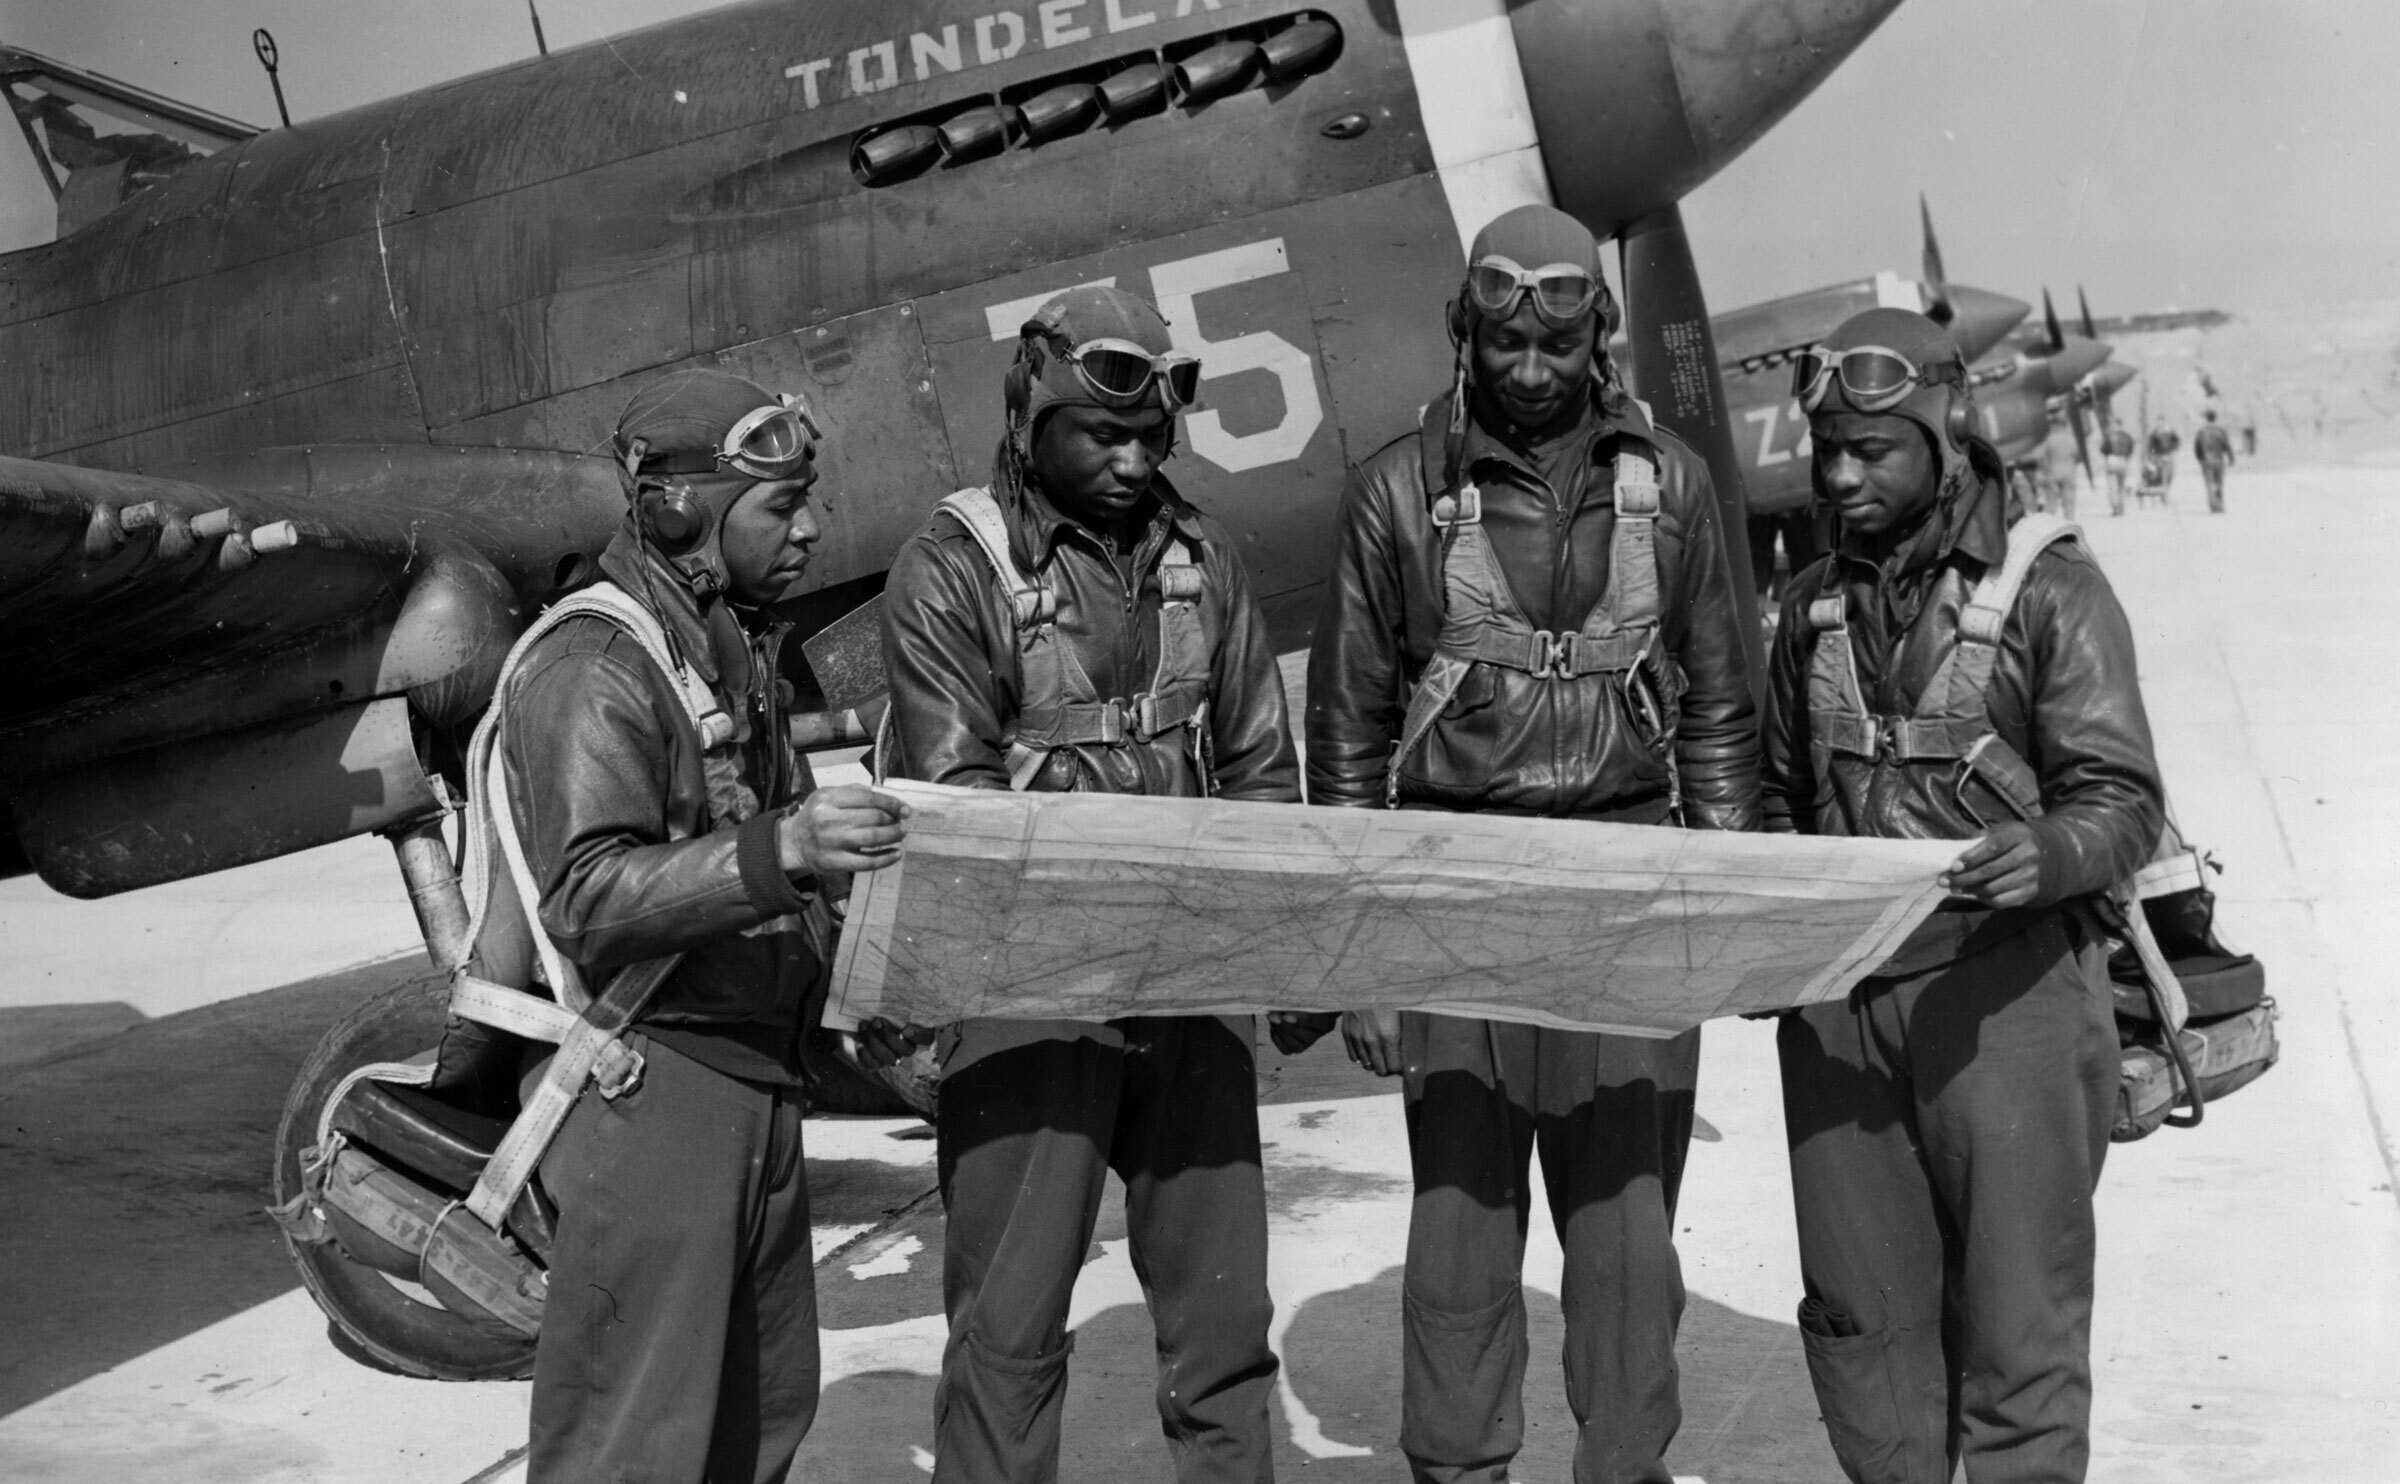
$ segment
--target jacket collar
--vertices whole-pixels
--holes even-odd
[[[720,695],[738,701],[752,681],[751,644],[754,629],[763,634],[781,625],[760,616],[745,625],[733,604],[719,597],[702,606],[679,571],[629,532],[620,532],[603,552],[598,563],[601,573],[658,617],[683,657]]]
[[[1098,538],[1060,513],[1030,476],[1024,480],[1015,501],[1012,540],[1020,543],[1017,554],[1028,572],[1038,571],[1051,560],[1058,542],[1072,532],[1078,538],[1098,545]],[[1197,509],[1185,502],[1162,474],[1154,476],[1152,488],[1155,497],[1151,514],[1134,549],[1144,553],[1161,547],[1168,531],[1181,536],[1197,551],[1202,542]]]
[[[1951,489],[1945,491],[1915,529],[1903,537],[1880,560],[1865,540],[1844,534],[1839,552],[1845,562],[1874,567],[1893,577],[1941,565],[1958,554],[1987,570],[2004,560],[2007,537],[2007,499],[2004,485],[1969,462],[1960,462],[1950,479]]]
[[[1655,443],[1655,430],[1646,406],[1613,384],[1593,399],[1575,427],[1555,441],[1584,440],[1587,457],[1596,459],[1615,437],[1625,433]],[[1539,473],[1528,458],[1470,415],[1461,452],[1463,472],[1471,477],[1479,467],[1511,470],[1523,477],[1539,479]],[[1465,394],[1463,389],[1446,394],[1427,407],[1420,426],[1429,440],[1427,464],[1428,489],[1438,485],[1441,455],[1439,443],[1450,416],[1454,397]]]

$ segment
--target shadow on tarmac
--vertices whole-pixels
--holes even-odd
[[[1719,1484],[1838,1484],[1841,1475],[1824,1440],[1796,1329],[1693,1298],[1685,1314],[1679,1347],[1685,1422],[1668,1460],[1673,1472]],[[1363,1284],[1319,1295],[1301,1305],[1282,1343],[1286,1375],[1323,1441],[1314,1457],[1294,1443],[1294,1418],[1276,1403],[1277,1476],[1342,1484],[1383,1484],[1406,1475],[1396,1444],[1400,1419],[1399,1268],[1389,1268]],[[1168,1456],[1155,1419],[1151,1323],[1139,1306],[1123,1305],[1099,1313],[1078,1328],[1065,1412],[1060,1484],[1113,1484],[1124,1479],[1166,1477]],[[906,1484],[923,1480],[931,1449],[932,1375],[888,1370],[853,1375],[825,1389],[815,1427],[790,1476],[792,1484]],[[1528,1289],[1527,1441],[1513,1472],[1525,1480],[1563,1480],[1571,1474],[1574,1426],[1561,1394],[1557,1361],[1564,1333],[1555,1297]]]
[[[0,1416],[295,1288],[299,1278],[267,1214],[275,1127],[291,1081],[319,1038],[343,1014],[377,990],[433,970],[421,955],[379,962],[139,1024],[74,1045],[39,1063],[10,1070],[0,1089],[0,1188],[9,1192],[9,1217],[0,1227],[0,1312],[8,1316],[9,1343],[0,1357]]]

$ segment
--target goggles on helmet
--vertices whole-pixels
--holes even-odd
[[[1201,366],[1197,357],[1173,353],[1156,355],[1131,340],[1103,336],[1060,351],[1060,357],[1073,367],[1089,392],[1102,404],[1113,408],[1133,407],[1147,400],[1154,385],[1158,388],[1164,410],[1171,415],[1196,403]]]
[[[1494,254],[1479,259],[1468,268],[1465,283],[1466,295],[1475,308],[1489,318],[1504,319],[1514,312],[1519,295],[1529,293],[1538,318],[1553,328],[1566,328],[1583,320],[1603,292],[1600,280],[1589,268],[1565,262],[1528,270],[1506,256]]]
[[[1819,345],[1800,351],[1794,358],[1792,393],[1804,412],[1814,412],[1823,404],[1837,377],[1848,402],[1860,412],[1882,413],[1904,402],[1918,386],[1965,382],[1964,367],[1948,359],[1923,368],[1898,351],[1878,346],[1861,346],[1834,353]]]
[[[810,461],[823,434],[804,398],[786,393],[774,403],[756,408],[733,422],[715,451],[668,454],[647,464],[653,473],[705,474],[726,468],[755,480],[769,481],[793,478]],[[629,457],[634,472],[638,474],[647,450],[644,440],[637,439]]]

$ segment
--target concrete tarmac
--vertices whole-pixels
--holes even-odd
[[[2391,969],[2400,954],[2400,785],[2384,769],[2400,751],[2400,473],[2235,470],[2225,516],[2206,516],[2190,470],[2170,505],[2111,518],[2088,492],[2083,523],[2134,619],[2159,747],[2186,832],[2223,862],[2221,930],[2265,960],[2282,1013],[2283,1065],[2210,1111],[2204,1126],[2113,1149],[2101,1191],[2093,1478],[2114,1481],[2385,1481],[2400,1478],[2400,1016]],[[372,989],[420,971],[389,857],[371,842],[98,904],[68,904],[28,880],[0,884],[11,962],[0,975],[0,1363],[0,1480],[482,1481],[521,1478],[526,1387],[428,1383],[379,1374],[336,1352],[263,1214],[272,1130],[287,1082],[321,1030]],[[1278,1470],[1286,1479],[1397,1480],[1398,1287],[1409,1183],[1396,1096],[1346,1065],[1334,1040],[1296,1061],[1263,1060],[1279,1353]],[[1798,1292],[1769,1026],[1729,1021],[1706,1031],[1697,1142],[1678,1224],[1691,1300],[1681,1343],[1686,1423],[1669,1462],[1682,1479],[1812,1484],[1836,1481],[1791,1323]],[[928,1476],[930,1394],[940,1351],[939,1218],[927,1131],[905,1120],[814,1119],[808,1131],[826,1362],[821,1417],[792,1478],[870,1484]],[[1152,1343],[1112,1197],[1079,1287],[1063,1479],[1092,1482],[1167,1476],[1151,1401]],[[1526,1272],[1534,1335],[1520,1480],[1564,1480],[1573,1432],[1556,1383],[1558,1252],[1537,1218]]]

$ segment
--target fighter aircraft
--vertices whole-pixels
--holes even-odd
[[[2031,312],[2029,303],[1947,280],[1929,206],[1921,199],[1921,278],[1911,280],[1894,272],[1783,297],[1717,315],[1713,326],[1742,468],[1754,579],[1761,593],[1768,588],[1777,536],[1785,538],[1793,569],[1805,564],[1815,545],[1790,518],[1807,510],[1812,498],[1807,418],[1790,393],[1790,362],[1797,352],[1819,341],[1852,315],[1872,307],[1899,307],[1931,314],[1946,323],[1970,361],[1986,353]]]
[[[999,378],[1026,313],[1063,287],[1105,280],[1152,295],[1205,368],[1205,405],[1184,420],[1178,485],[1234,530],[1284,646],[1306,634],[1345,465],[1409,426],[1450,360],[1439,307],[1456,289],[1463,240],[1506,207],[1549,198],[1622,243],[1636,387],[1715,460],[1731,545],[1743,532],[1703,301],[1676,204],[1802,99],[1899,0],[1260,0],[752,0],[266,133],[22,52],[0,55],[0,84],[61,199],[60,240],[0,257],[0,359],[17,370],[0,399],[0,779],[12,856],[64,892],[101,896],[376,831],[393,840],[437,965],[457,961],[465,913],[440,826],[457,791],[457,754],[509,643],[542,604],[579,581],[623,517],[613,465],[596,453],[632,385],[668,367],[711,363],[811,395],[829,428],[823,524],[802,631],[854,608],[942,493],[981,479],[999,433]],[[331,1078],[374,1056],[371,1018],[328,1035],[291,1105],[313,1110]],[[516,1352],[465,1347],[444,1374],[507,1374]],[[338,1313],[343,1272],[302,1261],[312,1287]],[[411,1304],[399,1327],[440,1326],[443,1312]],[[391,1290],[366,1273],[356,1302],[384,1304]],[[387,1332],[378,1355],[420,1366]]]
[[[183,147],[121,201],[54,242],[0,257],[0,357],[21,370],[0,400],[0,609],[6,612],[0,763],[14,850],[62,891],[97,896],[441,816],[440,768],[514,631],[581,572],[621,517],[612,468],[593,453],[634,378],[702,360],[811,392],[833,429],[812,622],[855,604],[940,493],[978,478],[997,433],[997,378],[1026,307],[1069,284],[1112,279],[1153,293],[1207,369],[1206,408],[1187,419],[1183,486],[1242,533],[1258,585],[1286,639],[1304,631],[1343,464],[1403,428],[1448,356],[1435,306],[1454,289],[1460,235],[1510,203],[1550,194],[1608,234],[1651,223],[1628,295],[1637,325],[1671,324],[1700,298],[1673,204],[1794,105],[1897,1],[1347,0],[1300,9],[1263,0],[1058,0],[1012,9],[941,0],[898,6],[754,0],[264,134],[22,53],[0,70],[29,142],[42,142],[76,220],[95,200],[63,116],[98,111],[143,122]]]
[[[2046,290],[2043,323],[2037,338],[2021,338],[1970,364],[1970,381],[1984,434],[2011,466],[2034,458],[2047,442],[2055,413],[2067,418],[2088,473],[2088,426],[2084,415],[2099,392],[2099,374],[2111,355],[2110,347],[2093,336],[2065,334]],[[2112,392],[2125,378],[2107,377]]]

